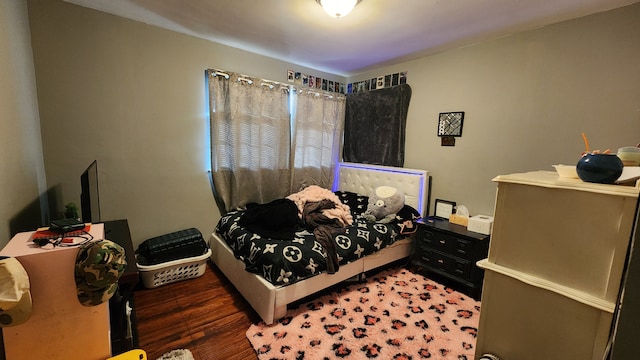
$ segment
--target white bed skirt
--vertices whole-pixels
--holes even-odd
[[[399,241],[375,253],[345,265],[340,265],[339,271],[333,274],[324,273],[286,286],[275,286],[260,276],[245,270],[245,264],[234,256],[232,251],[218,234],[212,233],[210,243],[212,253],[211,258],[214,264],[219,268],[259,315],[266,324],[271,324],[275,321],[285,316],[289,304],[327,288],[340,282],[376,268],[407,257],[413,253],[413,236]]]

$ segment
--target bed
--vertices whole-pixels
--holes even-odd
[[[336,284],[392,262],[408,257],[413,251],[413,236],[403,236],[390,240],[386,246],[365,256],[346,259],[333,274],[321,266],[316,275],[283,282],[283,278],[278,279],[272,278],[268,279],[257,273],[248,271],[248,263],[235,256],[234,251],[240,246],[232,242],[227,232],[236,225],[221,229],[221,223],[233,220],[234,214],[227,214],[221,220],[211,236],[210,243],[212,252],[211,260],[219,268],[259,315],[266,324],[271,324],[285,315],[289,304]],[[332,191],[339,193],[371,194],[377,186],[393,186],[405,194],[405,204],[416,210],[422,217],[428,213],[429,179],[428,171],[422,170],[349,163],[340,163],[337,168],[335,180]],[[380,224],[373,224],[381,229]]]

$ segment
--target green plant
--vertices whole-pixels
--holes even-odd
[[[69,218],[78,219],[79,217],[78,212],[78,208],[76,204],[72,202],[65,204],[64,212],[64,216],[65,218]]]

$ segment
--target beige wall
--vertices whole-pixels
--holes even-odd
[[[490,180],[500,174],[538,170],[554,171],[552,164],[576,164],[584,147],[580,132],[586,132],[592,149],[603,149],[640,144],[640,3],[631,6],[443,53],[352,77],[350,82],[401,71],[408,71],[408,81],[413,91],[408,115],[405,166],[430,170],[433,177],[433,199],[440,198],[466,205],[472,214],[493,214],[496,185]],[[436,133],[438,113],[450,111],[466,111],[462,137],[456,139],[456,147],[442,147]]]
[[[188,36],[178,34],[59,1],[28,0],[48,187],[58,192],[59,207],[69,201],[79,201],[79,175],[92,160],[98,159],[103,219],[128,218],[135,244],[149,237],[192,226],[206,234],[212,231],[219,217],[211,192],[207,170],[208,133],[203,71],[210,66],[286,82],[286,69],[293,68],[331,78],[332,76]],[[640,26],[634,20],[640,17],[640,5],[633,6],[431,56],[365,74],[361,78],[407,70],[413,95],[408,117],[406,166],[431,170],[433,177],[433,199],[442,198],[466,205],[472,213],[492,213],[496,186],[490,180],[498,174],[541,169],[552,170],[552,163],[575,163],[583,148],[580,132],[588,133],[593,148],[613,148],[640,142],[640,82],[636,59],[640,59]],[[455,147],[441,147],[435,131],[439,111],[466,111],[464,130]]]
[[[284,82],[289,68],[331,78],[326,74],[195,38],[59,1],[43,0],[28,0],[42,125],[44,154],[48,184],[57,190],[60,209],[68,201],[79,202],[79,176],[94,158],[98,160],[102,220],[127,218],[135,244],[147,238],[190,227],[196,227],[206,236],[213,231],[219,218],[219,213],[212,195],[208,173],[208,115],[206,111],[204,72],[208,67],[240,72]]]
[[[0,249],[9,241],[13,233],[26,230],[41,223],[40,198],[46,199],[46,182],[42,152],[34,73],[26,2],[22,0],[0,0],[0,190]]]

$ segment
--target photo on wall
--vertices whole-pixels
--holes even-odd
[[[406,84],[407,78],[407,73],[405,70],[404,72],[400,72],[400,79],[399,84]]]

